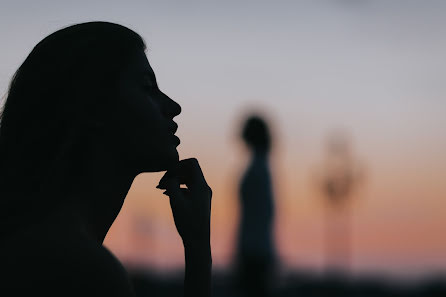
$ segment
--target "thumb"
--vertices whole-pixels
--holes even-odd
[[[172,209],[173,210],[182,209],[184,208],[185,198],[180,187],[180,184],[178,178],[174,177],[170,177],[165,180],[166,190],[164,193],[165,194],[169,197],[170,205]]]
[[[170,177],[165,180],[165,187],[166,191],[164,193],[171,198],[173,198],[182,199],[183,197],[180,187],[180,185],[179,181],[177,177]]]
[[[185,208],[186,200],[185,196],[189,193],[189,190],[187,189],[180,188],[179,191],[181,193],[170,194],[166,191],[167,192],[166,194],[169,198],[170,204],[172,209],[174,210],[183,209]]]

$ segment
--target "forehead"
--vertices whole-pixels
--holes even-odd
[[[154,77],[154,73],[152,68],[150,65],[146,55],[144,51],[140,50],[133,53],[130,58],[129,61],[125,70],[126,74],[131,76],[134,77],[140,77],[149,76],[150,78]]]

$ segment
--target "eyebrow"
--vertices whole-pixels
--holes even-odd
[[[156,78],[153,72],[148,70],[144,70],[142,73],[143,76],[146,76],[153,81],[156,82]]]
[[[156,86],[154,87],[158,87],[158,84],[155,76],[154,73],[148,70],[144,70],[142,73],[145,81],[147,79],[149,84]]]

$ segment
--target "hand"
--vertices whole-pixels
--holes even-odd
[[[167,171],[161,179],[157,188],[167,190],[164,192],[170,199],[170,203],[176,228],[183,241],[185,247],[205,244],[209,245],[210,235],[210,218],[212,190],[208,185],[204,177],[198,162],[195,158],[180,160],[177,167]],[[183,183],[187,188],[180,187]]]

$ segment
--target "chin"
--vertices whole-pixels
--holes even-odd
[[[162,155],[158,156],[155,160],[151,160],[146,163],[147,165],[143,171],[144,172],[157,172],[166,171],[172,168],[176,167],[179,161],[179,155],[176,149],[172,149],[174,150],[166,150]]]
[[[175,149],[173,154],[166,160],[166,169],[162,170],[169,170],[169,169],[177,167],[179,162],[179,155],[176,149]]]

